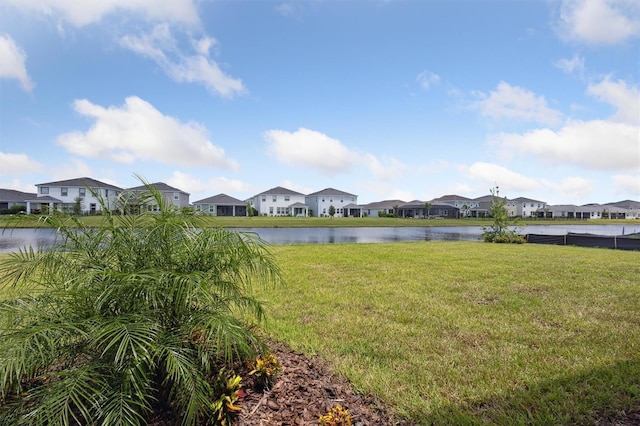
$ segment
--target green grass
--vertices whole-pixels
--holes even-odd
[[[398,227],[457,226],[488,226],[492,223],[492,219],[439,219],[383,218],[376,217],[354,218],[281,217],[268,217],[264,216],[252,217],[218,217],[204,216],[205,226],[214,227],[266,228],[281,227]],[[575,220],[555,219],[522,219],[518,221],[518,225],[573,224],[585,225],[626,224],[632,225],[637,223],[636,221],[619,219]],[[21,228],[28,227],[43,227],[47,225],[35,215],[24,215],[8,216],[0,216],[0,228],[5,227]],[[88,216],[79,218],[85,224],[89,226],[100,226],[104,219],[100,216]]]
[[[269,320],[265,327],[266,334],[310,355],[317,355],[337,372],[349,379],[357,391],[373,394],[402,416],[418,424],[592,424],[640,405],[640,252],[562,246],[489,244],[477,242],[419,242],[411,243],[290,245],[272,246],[288,285],[263,292],[259,297],[267,302]]]
[[[316,354],[351,381],[358,391],[372,393],[404,416],[420,424],[587,424],[629,408],[640,408],[640,253],[610,250],[536,245],[505,245],[464,242],[425,242],[382,244],[300,245],[273,247],[287,278],[288,287],[264,293],[271,314],[267,329],[272,336],[307,354]]]

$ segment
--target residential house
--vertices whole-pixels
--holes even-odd
[[[95,214],[102,211],[102,203],[111,210],[115,207],[116,201],[123,190],[116,186],[86,177],[36,184],[37,192],[36,197],[26,200],[27,208],[27,212],[30,213],[34,210],[40,210],[44,213],[56,209],[63,211],[76,212],[86,214]]]
[[[195,211],[201,213],[214,216],[247,216],[248,214],[246,203],[233,197],[224,194],[223,193],[194,202],[193,204]]]
[[[546,206],[546,202],[541,201],[522,197],[519,197],[514,199],[508,200],[506,208],[511,216],[518,216],[524,218],[532,217],[536,217],[538,211],[544,210]]]
[[[391,214],[396,214],[395,209],[399,206],[407,202],[400,200],[383,200],[385,201],[374,202],[359,206],[362,210],[362,214],[369,217],[374,217],[385,216]]]
[[[479,203],[478,201],[473,199],[458,195],[444,195],[444,196],[434,199],[429,203],[436,205],[439,204],[446,204],[455,207],[460,208],[461,216],[470,217],[477,217],[478,213]]]
[[[320,191],[309,194],[305,197],[305,202],[312,211],[312,216],[320,217],[329,216],[330,207],[332,206],[335,210],[334,217],[344,217],[361,216],[361,207],[357,206],[357,195],[332,188],[327,188]]]
[[[259,215],[264,216],[301,216],[305,217],[309,215],[309,208],[305,202],[305,195],[289,189],[278,186],[256,195],[248,200],[251,206],[256,209]]]
[[[23,206],[26,210],[26,200],[36,198],[36,193],[27,193],[15,190],[7,189],[0,189],[0,211],[7,210],[15,206]]]
[[[448,204],[434,204],[430,203],[429,209],[427,211],[427,202],[418,200],[416,200],[400,205],[399,208],[398,217],[409,218],[424,218],[428,217],[445,218],[460,218],[460,208],[452,206]]]
[[[142,194],[148,193],[150,187],[160,192],[165,202],[171,204],[180,209],[190,206],[189,200],[190,194],[161,182],[157,182],[147,185],[142,185],[127,189],[127,202],[134,210],[139,208],[141,203],[145,205],[144,209],[151,211],[158,211],[158,206],[156,201],[147,199],[142,202],[140,198]]]

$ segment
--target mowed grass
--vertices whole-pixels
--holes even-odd
[[[272,247],[286,277],[287,287],[266,291],[262,296],[268,303],[269,322],[265,328],[270,335],[309,355],[316,354],[352,382],[357,391],[374,394],[401,415],[419,424],[590,424],[640,406],[640,252],[543,245],[506,245],[469,242],[419,242],[415,243],[298,245]]]
[[[372,394],[414,424],[593,424],[631,409],[640,409],[640,252],[562,246],[489,244],[478,242],[414,242],[410,243],[292,245],[270,247],[281,266],[287,286],[261,292],[260,298],[267,302],[268,322],[264,325],[266,333],[295,349],[321,358],[339,374],[346,376],[358,391]],[[5,287],[0,299],[16,296],[14,291]]]

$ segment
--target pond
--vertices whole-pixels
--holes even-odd
[[[474,226],[456,226],[452,227],[350,227],[328,228],[229,228],[232,230],[254,232],[266,241],[272,244],[315,244],[338,243],[370,243],[412,241],[480,241],[482,237],[482,228]],[[518,233],[527,234],[563,235],[570,232],[575,233],[587,233],[603,235],[622,235],[636,233],[640,233],[640,222],[620,225],[536,225],[517,228]],[[51,247],[57,235],[53,229],[6,229],[0,232],[0,252],[14,252],[23,247]]]

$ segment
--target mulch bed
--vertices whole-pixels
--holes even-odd
[[[335,375],[317,359],[298,353],[279,343],[270,342],[269,347],[271,351],[277,358],[283,370],[278,376],[271,389],[261,392],[253,390],[250,377],[243,375],[244,389],[247,395],[243,398],[241,403],[243,410],[234,425],[243,426],[271,426],[318,425],[318,419],[337,404],[348,410],[354,426],[393,425],[410,425],[399,418],[373,398],[355,393],[347,381]]]

